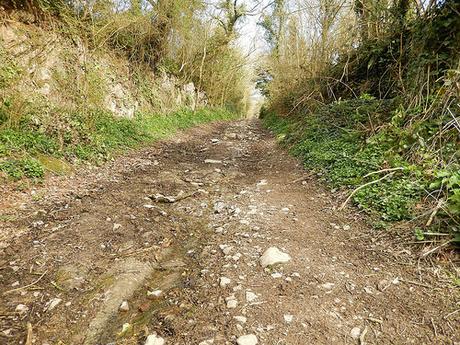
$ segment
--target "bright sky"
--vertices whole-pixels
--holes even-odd
[[[256,15],[247,16],[244,21],[240,22],[239,27],[240,36],[238,40],[238,44],[242,47],[245,53],[252,53],[250,57],[254,58],[255,53],[265,50],[267,46],[264,40],[263,35],[263,29],[256,24],[259,22],[261,15],[259,11],[267,5],[271,0],[263,0],[259,8],[255,11]],[[254,0],[242,0],[242,2],[246,4],[247,8],[250,9],[254,7]]]

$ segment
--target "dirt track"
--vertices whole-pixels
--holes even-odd
[[[33,344],[144,344],[146,336],[155,332],[170,344],[235,344],[237,336],[255,334],[260,344],[460,344],[459,291],[447,284],[444,270],[423,261],[417,263],[409,250],[394,245],[390,234],[373,231],[351,213],[334,211],[338,201],[305,172],[296,160],[288,156],[258,122],[242,121],[209,125],[188,131],[171,140],[119,158],[105,167],[82,171],[71,177],[55,177],[33,193],[7,193],[1,202],[2,210],[0,244],[0,344],[26,343],[28,321],[32,326]],[[273,245],[292,256],[291,262],[264,269],[259,264],[260,255]],[[231,295],[238,302],[235,308],[227,307]],[[129,311],[119,311],[122,301],[128,301]],[[230,283],[220,285],[221,277],[229,278]]]

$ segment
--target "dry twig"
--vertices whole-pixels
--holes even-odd
[[[47,272],[46,270],[38,279],[31,283],[22,287],[17,288],[15,289],[9,290],[3,293],[3,295],[6,295],[10,293],[19,291],[27,288],[32,286],[36,284],[44,277]]]
[[[387,174],[379,179],[372,181],[360,186],[353,191],[343,203],[339,209],[339,210],[343,210],[343,209],[349,201],[353,196],[355,194],[360,190],[368,186],[379,182],[394,174],[394,172],[391,172]]]
[[[25,345],[32,345],[33,332],[32,325],[29,321],[27,324],[27,335]]]

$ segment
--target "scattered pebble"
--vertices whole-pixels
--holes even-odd
[[[155,290],[153,291],[147,291],[147,296],[150,297],[160,297],[162,293],[162,290]]]
[[[222,164],[222,161],[220,160],[211,159],[207,159],[203,162],[209,164]]]
[[[18,304],[15,309],[15,311],[19,313],[20,314],[26,313],[29,309],[28,306],[27,306],[23,304]]]
[[[226,298],[226,304],[227,308],[231,309],[235,309],[237,307],[238,303],[238,302],[233,294],[232,296]]]
[[[333,283],[327,282],[329,283],[322,284],[321,287],[327,290],[330,290],[334,288],[335,284]]]
[[[238,322],[243,323],[243,324],[247,322],[247,318],[243,316],[234,316],[233,318]]]
[[[56,306],[62,302],[62,299],[58,298],[53,298],[47,303],[45,309],[46,311],[50,311],[54,309]]]
[[[256,336],[253,334],[248,334],[250,335],[246,335],[240,336],[237,340],[237,344],[240,345],[254,345],[258,344],[258,340]]]
[[[163,345],[165,344],[165,340],[161,337],[160,337],[155,334],[152,334],[148,336],[146,340],[145,345]]]
[[[354,339],[356,340],[359,339],[359,338],[361,334],[361,329],[358,327],[354,327],[350,332],[350,336]]]
[[[226,277],[220,277],[220,281],[219,283],[220,287],[224,288],[225,287],[231,283],[231,279],[230,279]]]
[[[214,344],[214,339],[209,339],[207,340],[202,341],[198,344],[201,345],[210,345]]]
[[[124,312],[129,311],[129,305],[127,301],[123,301],[119,307],[119,310]]]
[[[252,302],[258,298],[257,294],[254,294],[256,293],[250,291],[246,291],[245,295],[246,299],[246,301],[250,303],[251,302]]]
[[[287,323],[291,323],[293,320],[294,316],[289,314],[285,314],[283,317],[285,322]]]

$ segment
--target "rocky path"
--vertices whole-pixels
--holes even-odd
[[[9,193],[2,199],[0,270],[0,344],[141,344],[154,345],[171,344],[204,345],[236,344],[243,345],[266,344],[460,344],[459,292],[448,283],[448,273],[443,267],[419,259],[406,248],[398,247],[389,235],[369,229],[352,213],[335,212],[338,201],[311,178],[298,163],[277,146],[274,138],[261,128],[258,122],[241,121],[211,125],[191,130],[171,140],[120,158],[105,167],[82,171],[71,177],[57,177],[31,193]]]

